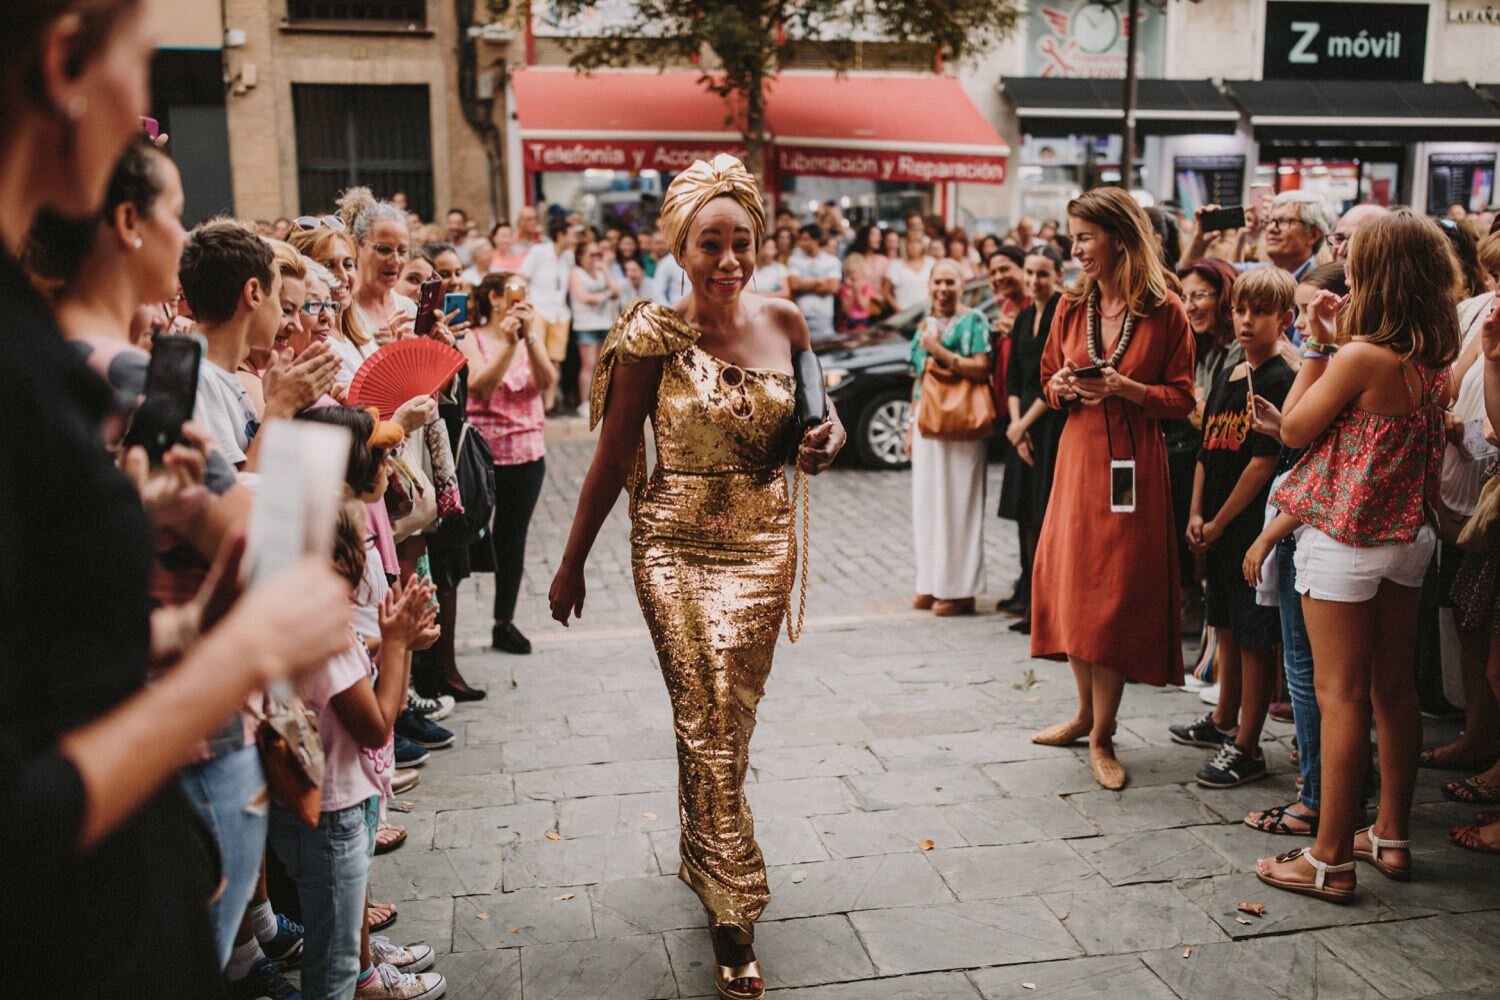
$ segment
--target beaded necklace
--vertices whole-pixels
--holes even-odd
[[[1127,308],[1120,335],[1113,351],[1107,360],[1101,357],[1102,347],[1100,339],[1101,314],[1100,307],[1100,293],[1096,286],[1090,295],[1087,306],[1086,337],[1086,347],[1090,362],[1097,367],[1106,367],[1118,370],[1118,366],[1124,355],[1133,336],[1136,318]]]

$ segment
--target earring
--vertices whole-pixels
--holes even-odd
[[[143,241],[141,238],[137,237],[134,241],[133,245],[134,249],[138,250],[143,247]]]
[[[88,100],[86,96],[82,95],[76,95],[67,102],[66,113],[68,118],[74,121],[80,120],[84,116],[88,109]]]

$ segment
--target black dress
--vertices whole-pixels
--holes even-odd
[[[1027,465],[1013,448],[1007,453],[999,503],[999,516],[1026,524],[1041,526],[1052,487],[1059,443],[1068,413],[1048,407],[1030,427],[1034,464]],[[1055,294],[1039,313],[1034,303],[1018,315],[1011,334],[1012,348],[1006,380],[1006,395],[1019,397],[1022,415],[1038,400],[1042,399],[1041,361],[1060,295]]]
[[[150,643],[148,583],[152,562],[152,530],[134,490],[112,462],[101,441],[100,425],[113,403],[113,393],[64,340],[16,261],[0,251],[0,501],[0,835],[7,880],[0,896],[0,936],[15,955],[46,956],[46,995],[71,998],[211,998],[222,994],[206,902],[218,882],[216,850],[206,828],[174,779],[97,846],[82,855],[76,847],[85,813],[85,791],[78,770],[55,746],[60,735],[102,716],[140,690],[146,679]]]

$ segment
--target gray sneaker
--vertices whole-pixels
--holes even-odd
[[[1173,742],[1183,745],[1217,749],[1228,741],[1232,741],[1237,733],[1237,727],[1227,732],[1219,729],[1214,723],[1212,713],[1208,713],[1188,725],[1169,725],[1169,732]]]
[[[444,695],[434,698],[428,698],[420,696],[414,690],[408,689],[408,707],[415,712],[426,717],[430,721],[437,722],[447,717],[454,709],[456,701],[452,696]]]

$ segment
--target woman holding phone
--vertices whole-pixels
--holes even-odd
[[[1059,444],[1052,497],[1045,516],[1034,564],[1032,656],[1070,662],[1078,689],[1079,709],[1072,718],[1035,734],[1034,743],[1063,747],[1088,737],[1093,775],[1102,788],[1121,789],[1128,778],[1112,750],[1116,716],[1127,678],[1156,685],[1181,684],[1183,676],[1174,526],[1162,420],[1184,418],[1194,409],[1194,343],[1181,300],[1172,292],[1151,225],[1142,209],[1123,188],[1103,186],[1068,203],[1069,234],[1084,276],[1059,305],[1040,368],[1047,404],[1070,414]]]
[[[495,589],[493,610],[492,647],[515,655],[531,652],[530,642],[512,621],[523,575],[527,533],[545,476],[544,411],[543,394],[557,382],[558,370],[547,354],[545,343],[534,333],[532,305],[526,295],[526,279],[518,274],[493,272],[483,277],[473,296],[475,334],[458,342],[469,361],[467,416],[484,437],[493,454],[497,496],[504,499],[496,508],[491,539],[494,557]]]

